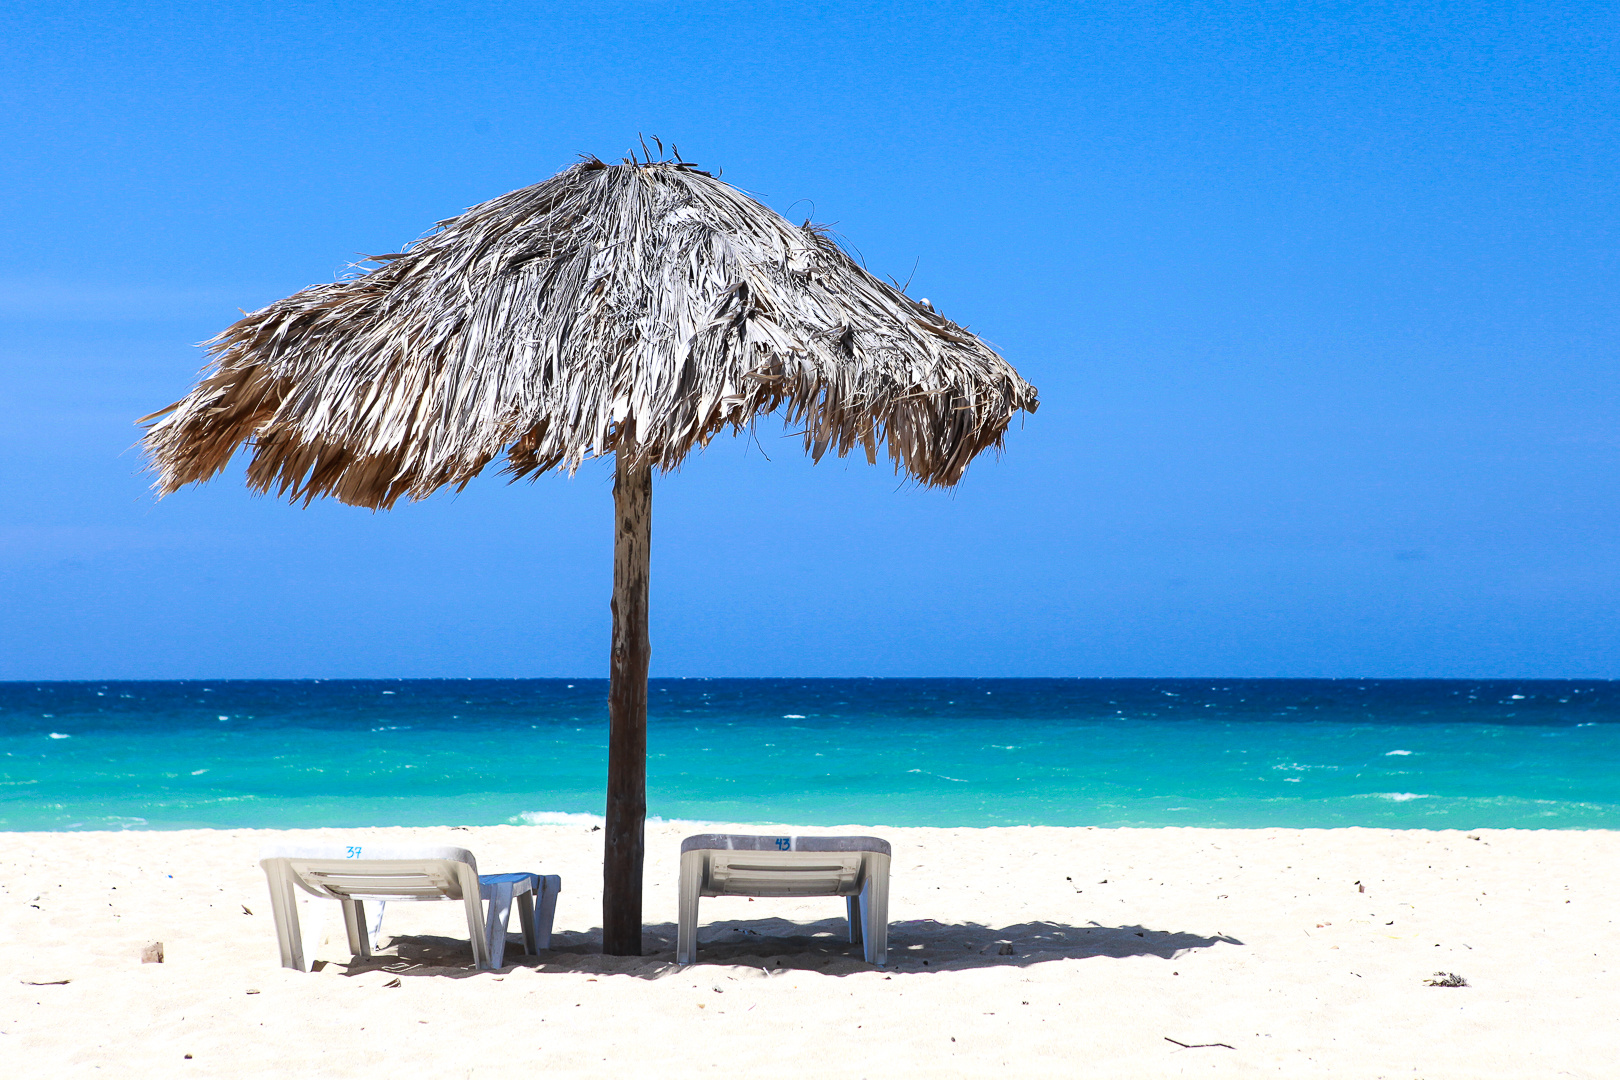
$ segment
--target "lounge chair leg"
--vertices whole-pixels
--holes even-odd
[[[849,940],[851,944],[860,944],[862,940],[861,923],[862,918],[861,909],[862,895],[851,895],[846,898]],[[865,890],[863,886],[863,895]]]
[[[386,901],[375,901],[375,912],[367,927],[367,935],[371,949],[375,951],[378,947],[380,939],[380,930],[382,923]]]
[[[514,889],[512,882],[501,882],[492,886],[485,926],[491,967],[498,969],[503,966],[506,940]]]
[[[276,928],[281,965],[286,968],[303,972],[305,968],[296,898],[292,876],[284,863],[274,862],[265,867],[269,888],[273,918]]]
[[[352,957],[369,958],[371,954],[369,936],[367,932],[363,902],[345,897],[341,902],[346,933]]]
[[[864,956],[868,963],[879,966],[886,964],[888,924],[889,856],[874,854],[869,857],[862,907]]]
[[[518,911],[525,955],[533,956],[537,953],[534,925],[534,890],[531,889],[516,897],[515,900]]]
[[[472,867],[462,864],[458,869],[459,884],[468,925],[470,942],[474,957],[474,965],[476,970],[486,970],[492,967],[488,940],[486,933],[483,905],[478,877]]]
[[[682,854],[679,882],[679,905],[676,962],[682,965],[696,963],[696,937],[703,857],[701,852],[686,852]]]
[[[540,891],[538,909],[535,914],[534,949],[544,951],[550,950],[555,911],[561,884],[560,875],[540,875],[539,880]]]

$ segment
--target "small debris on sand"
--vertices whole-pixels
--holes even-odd
[[[1468,986],[1467,980],[1459,974],[1437,971],[1432,977],[1424,980],[1424,984],[1429,986],[1450,987],[1464,987]]]
[[[144,946],[141,953],[141,963],[164,963],[164,947],[162,941],[153,941]]]
[[[1175,1039],[1164,1036],[1165,1040],[1185,1049],[1208,1048],[1221,1047],[1229,1049],[1236,1049],[1230,1045],[1219,1042],[1203,1044],[1187,1044]]]

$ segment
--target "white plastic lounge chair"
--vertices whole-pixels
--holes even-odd
[[[865,961],[878,966],[886,963],[891,846],[879,837],[767,836],[731,834],[702,834],[683,839],[681,853],[677,964],[690,964],[696,961],[698,904],[701,896],[733,895],[759,897],[846,896],[850,942],[862,944]]]
[[[516,899],[527,954],[548,948],[561,877],[525,873],[479,875],[473,853],[456,847],[405,847],[361,844],[263,848],[259,856],[268,880],[282,966],[303,972],[305,967],[294,884],[317,896],[341,901],[351,954],[369,958],[381,920],[381,905],[388,901],[463,900],[476,967],[486,969],[502,967],[511,908]],[[379,904],[374,924],[366,926],[364,903]],[[481,901],[488,901],[487,918]]]

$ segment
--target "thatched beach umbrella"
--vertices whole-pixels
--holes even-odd
[[[303,290],[240,319],[207,344],[213,362],[191,394],[157,414],[144,439],[161,495],[216,475],[243,444],[249,447],[248,486],[308,502],[319,495],[375,510],[469,481],[499,455],[514,478],[578,466],[589,456],[616,455],[614,576],[604,881],[603,950],[618,955],[640,954],[648,642],[647,611],[652,469],[673,469],[695,447],[774,410],[802,430],[811,457],[860,449],[874,464],[881,443],[901,473],[927,485],[953,485],[977,453],[1000,444],[1014,411],[1036,409],[1036,392],[995,351],[927,305],[872,277],[816,227],[795,225],[689,162],[648,158],[610,165],[589,157],[548,180],[478,205],[359,276]]]

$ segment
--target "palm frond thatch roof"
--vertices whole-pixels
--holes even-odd
[[[974,455],[1000,443],[1014,411],[1036,409],[1036,392],[994,351],[959,326],[863,270],[819,228],[795,226],[743,193],[682,160],[607,164],[588,157],[549,180],[478,205],[355,279],[310,287],[246,316],[207,343],[213,363],[191,394],[158,415],[144,437],[162,495],[217,474],[242,444],[250,445],[249,486],[305,500],[324,495],[375,509],[469,480],[500,454],[515,476],[577,466],[588,457],[622,450],[667,470],[722,430],[739,428],[773,409],[800,426],[811,457],[862,448],[870,462],[883,442],[899,470],[925,484],[954,485]]]

